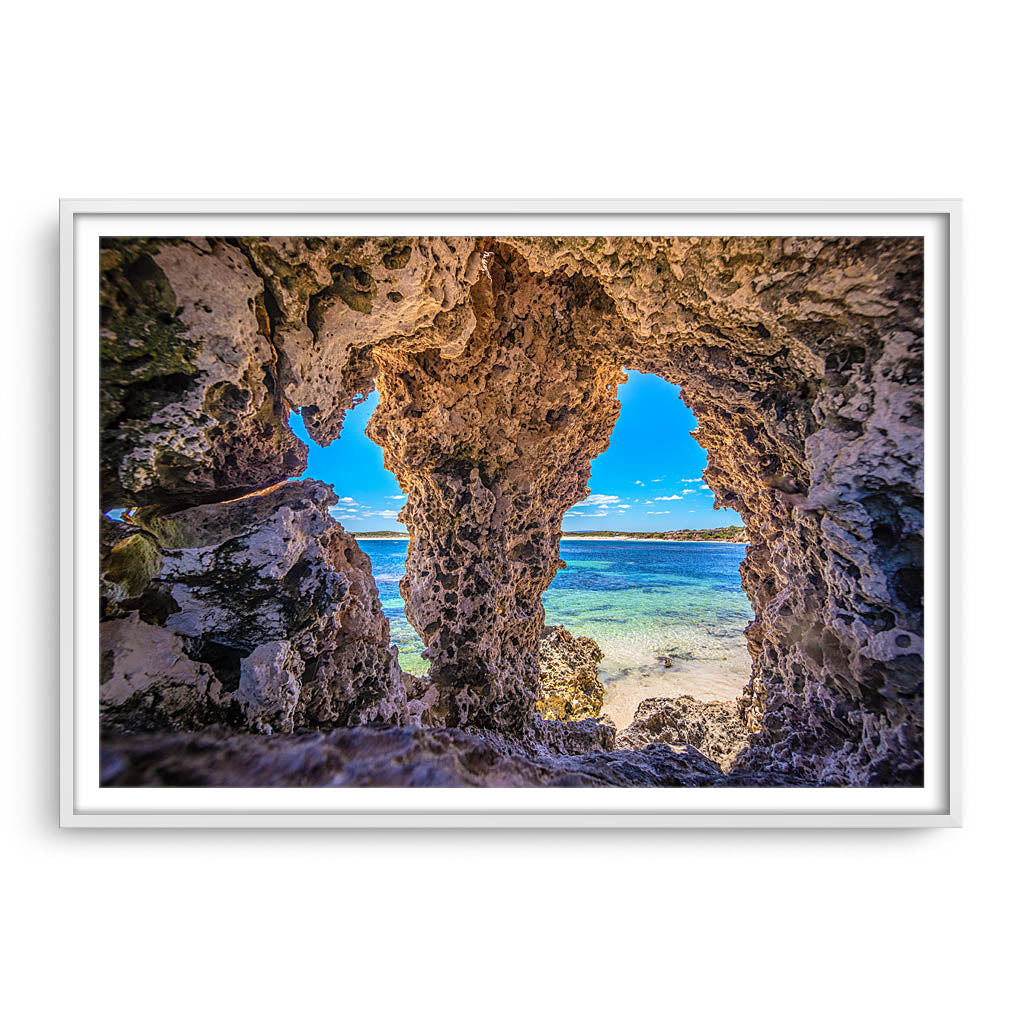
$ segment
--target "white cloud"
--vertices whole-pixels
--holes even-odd
[[[573,508],[596,507],[606,507],[618,503],[620,500],[619,496],[598,494],[591,494],[590,496],[574,505]]]
[[[343,509],[331,509],[331,515],[337,519],[365,519],[374,517],[395,520],[399,514],[397,510],[389,509],[378,510],[361,506],[350,506]]]
[[[346,496],[339,498],[339,503],[350,504],[356,504],[355,500],[351,497]]]
[[[672,513],[668,510],[661,510],[659,511],[648,511],[647,514],[650,515],[668,515]]]
[[[654,503],[650,500],[646,500],[645,499],[644,504],[647,505],[653,504]]]
[[[393,495],[389,496],[389,500],[404,500],[407,496],[403,494],[397,494],[399,495]]]
[[[682,494],[675,494],[668,496],[655,497],[654,501],[666,501],[683,500],[685,495],[691,494],[695,493],[693,489],[683,489]]]
[[[634,484],[639,486],[644,487],[645,485],[642,481],[638,480],[634,481]]]
[[[702,490],[706,491],[710,491],[711,489],[708,485],[704,484],[702,484],[700,488]]]
[[[366,512],[371,511],[369,507],[355,502],[351,502],[339,507],[332,508],[332,514],[337,514],[352,515],[358,512]]]
[[[628,509],[632,507],[630,504],[621,504],[617,506],[620,509]]]
[[[656,483],[663,482],[664,478],[656,478],[651,481],[652,483]]]
[[[682,478],[680,482],[687,483],[702,483],[702,477],[698,477],[696,478]]]

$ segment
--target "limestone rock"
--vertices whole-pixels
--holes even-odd
[[[281,736],[242,735],[216,728],[199,733],[109,737],[102,750],[101,785],[118,787],[161,786],[332,787],[596,787],[600,786],[681,787],[753,785],[801,785],[807,783],[775,773],[752,776],[723,775],[715,764],[694,749],[654,745],[641,752],[631,750],[552,756],[512,747],[506,737],[448,729],[384,728],[361,727]]]
[[[751,738],[737,701],[701,701],[685,695],[674,698],[649,698],[641,702],[630,725],[616,735],[616,746],[621,749],[641,750],[653,743],[663,743],[674,747],[681,745],[693,747],[727,771],[739,753],[749,745]]]
[[[104,509],[166,501],[192,503],[240,495],[302,472],[307,450],[288,428],[276,381],[277,356],[268,339],[265,312],[261,319],[263,284],[241,251],[224,241],[103,239],[101,249],[101,497]]]
[[[544,628],[540,638],[540,696],[536,708],[543,718],[551,720],[576,720],[600,717],[605,690],[599,678],[598,667],[603,655],[598,645],[590,637],[575,637],[563,627],[553,626]]]
[[[114,609],[134,607],[162,566],[162,554],[154,539],[130,524],[112,521],[103,515],[100,519],[101,560],[100,565],[100,585],[101,619],[117,613]]]
[[[609,716],[591,717],[574,720],[559,720],[545,719],[536,713],[528,720],[522,741],[532,750],[546,755],[579,754],[603,751],[615,750],[616,726]]]
[[[258,731],[270,734],[274,732],[291,733],[295,725],[295,716],[302,690],[302,676],[306,665],[288,641],[276,640],[262,644],[240,662],[240,679],[236,697],[245,710],[247,724]]]
[[[370,356],[371,347],[388,339],[410,348],[440,347],[445,355],[459,354],[476,326],[468,291],[480,272],[480,256],[475,238],[310,238],[245,238],[240,242],[266,283],[274,344],[280,355],[280,382],[289,406],[302,409],[309,435],[322,446],[338,437],[346,410],[371,391],[375,369]]]
[[[613,390],[622,377],[620,366],[600,348],[606,326],[591,304],[599,297],[560,277],[551,281],[531,276],[522,260],[506,249],[500,259],[496,254],[472,291],[477,326],[463,354],[445,358],[437,349],[420,352],[381,346],[374,350],[380,402],[367,428],[409,498],[399,518],[410,530],[405,577],[400,584],[407,616],[423,637],[437,689],[439,719],[450,727],[476,726],[520,733],[538,697],[539,640],[544,618],[540,598],[559,568],[558,543],[563,512],[585,496],[590,459],[606,447],[618,408]]]
[[[173,511],[157,506],[137,510],[126,528],[135,531],[112,547],[101,570],[110,615],[133,615],[178,637],[191,657],[212,666],[237,707],[238,717],[257,730],[289,731],[296,727],[405,721],[406,694],[367,556],[329,514],[334,491],[316,480],[285,484],[241,499]],[[143,568],[155,572],[142,584]]]
[[[230,700],[210,666],[193,660],[186,654],[182,638],[169,630],[140,621],[137,612],[126,618],[102,623],[100,627],[101,672],[100,677],[100,716],[103,727],[129,730],[160,728],[192,729],[228,719]]]

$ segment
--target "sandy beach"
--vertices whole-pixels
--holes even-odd
[[[685,662],[666,669],[656,664],[648,668],[636,668],[613,674],[601,672],[607,693],[601,713],[611,718],[619,729],[627,727],[632,721],[640,702],[649,698],[687,695],[703,701],[717,701],[732,700],[740,696],[750,676],[750,659],[743,653],[720,662]]]
[[[607,691],[603,711],[622,729],[630,724],[641,701],[648,698],[688,695],[701,700],[729,700],[739,696],[749,679],[751,667],[743,633],[751,612],[739,582],[738,567],[746,551],[742,543],[630,538],[628,547],[619,540],[584,534],[585,544],[561,546],[566,563],[545,595],[545,621],[563,626],[576,636],[592,637],[604,655],[598,674]],[[401,536],[364,538],[373,563],[375,578],[403,668],[417,675],[425,671],[422,640],[404,617],[404,602],[397,586],[405,571],[405,545]]]

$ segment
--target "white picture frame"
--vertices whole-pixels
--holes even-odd
[[[960,658],[960,551],[959,492],[959,404],[950,382],[959,380],[960,350],[961,203],[957,200],[492,200],[67,200],[60,204],[60,476],[61,480],[60,707],[60,824],[68,828],[265,828],[914,828],[961,825]],[[926,405],[926,530],[925,785],[919,789],[451,790],[162,789],[102,790],[98,783],[98,660],[91,637],[96,631],[95,489],[98,460],[97,405],[97,239],[100,235],[287,234],[548,234],[786,234],[819,235],[922,234],[925,238]]]

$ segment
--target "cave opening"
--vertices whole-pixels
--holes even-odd
[[[423,642],[406,617],[404,599],[398,585],[405,572],[408,534],[398,517],[406,499],[395,476],[384,466],[382,450],[366,435],[367,423],[379,404],[379,393],[372,387],[346,415],[338,436],[324,447],[312,441],[300,414],[294,411],[289,418],[289,427],[309,448],[307,467],[301,479],[316,479],[332,485],[338,500],[329,515],[355,537],[359,547],[370,559],[373,576],[383,611],[388,620],[392,643],[398,648],[398,661],[403,670],[414,675],[423,675],[427,670]]]
[[[750,680],[751,661],[744,632],[753,614],[739,571],[746,552],[744,522],[734,510],[720,507],[703,477],[708,455],[694,436],[698,422],[676,387],[658,374],[629,370],[616,392],[621,407],[606,449],[592,461],[588,496],[564,513],[560,553],[563,564],[543,597],[546,623],[595,640],[602,652],[599,673],[605,691],[601,710],[621,729],[629,725],[642,699],[688,695],[703,701],[736,699]]]
[[[408,691],[429,702],[431,722],[457,727],[474,725],[520,736],[535,708],[548,718],[543,681],[552,677],[549,631],[557,626],[601,647],[613,721],[626,727],[643,698],[698,693],[703,700],[737,698],[750,679],[750,655],[743,632],[752,615],[739,572],[744,550],[740,516],[719,508],[704,474],[708,454],[689,436],[697,424],[678,391],[689,363],[676,352],[646,353],[633,344],[602,290],[579,275],[536,276],[516,251],[496,240],[483,242],[489,259],[472,286],[466,309],[407,346],[378,345],[351,358],[349,385],[290,420],[298,440],[329,441],[345,408],[342,435],[325,449],[312,448],[304,477],[330,482],[339,498],[330,515],[351,533],[368,559],[401,669],[420,678]],[[613,522],[617,533],[664,535],[666,531],[733,530],[733,536],[629,537],[624,541],[601,535]],[[603,708],[588,700],[582,708],[561,708],[553,718],[597,718]],[[561,536],[580,527],[597,534],[584,540]],[[594,541],[622,549],[602,559]],[[712,482],[726,501],[731,493],[720,475]],[[609,607],[609,593],[618,593],[619,607]]]
[[[548,629],[563,629],[596,642],[602,654],[599,673],[605,691],[601,708],[589,701],[581,710],[564,707],[551,717],[607,716],[621,729],[629,725],[643,699],[688,696],[705,701],[736,699],[750,680],[751,661],[744,632],[753,614],[739,572],[746,551],[744,522],[734,510],[720,507],[703,477],[708,455],[695,438],[698,422],[676,386],[657,373],[631,368],[616,389],[620,410],[608,439],[608,447],[590,463],[589,495],[564,512],[559,550],[563,565],[541,598]],[[298,411],[289,416],[289,428],[310,448],[304,478],[330,483],[338,498],[330,513],[370,559],[373,578],[402,671],[425,678],[431,662],[423,638],[408,619],[400,582],[406,572],[409,535],[399,516],[406,497],[367,427],[381,400],[375,383],[356,396],[336,438],[325,447],[313,442]],[[542,703],[537,706],[546,715],[552,708]]]

